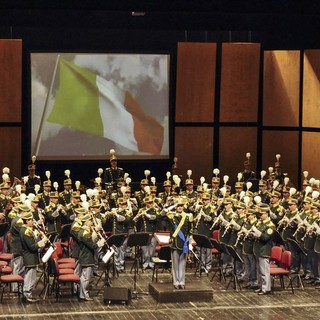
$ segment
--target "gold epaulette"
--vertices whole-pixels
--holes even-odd
[[[14,210],[16,209],[12,209],[9,213],[8,216],[11,220],[16,217],[17,213],[18,212]]]
[[[187,215],[189,222],[193,222],[194,218],[193,214],[192,213],[188,213],[185,215]]]
[[[29,237],[33,237],[34,236],[32,228],[28,227],[27,227],[25,231],[25,235]]]
[[[170,211],[166,213],[166,216],[171,220],[173,220],[173,218],[175,214],[176,213]]]
[[[127,209],[125,215],[129,217],[131,217],[133,215],[132,211],[129,211]]]
[[[91,236],[91,230],[90,229],[86,227],[83,233],[83,237],[87,239],[90,238],[91,238],[92,234]]]
[[[6,198],[4,194],[0,194],[0,198],[1,200],[5,200]]]
[[[59,197],[63,197],[64,193],[63,191],[59,193]]]
[[[16,221],[16,225],[21,228],[23,225],[24,224],[22,219],[20,218]]]
[[[76,221],[72,226],[71,230],[78,232],[82,227],[82,223],[80,221]]]

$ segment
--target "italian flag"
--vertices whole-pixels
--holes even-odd
[[[60,59],[59,64],[60,71],[59,78],[59,85],[52,110],[47,120],[48,122],[57,123],[69,128],[101,137],[107,138],[133,151],[159,155],[162,148],[164,127],[152,117],[146,114],[138,103],[130,93],[119,88],[111,82],[104,79],[90,70],[76,65],[64,59]]]

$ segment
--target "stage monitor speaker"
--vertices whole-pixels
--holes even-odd
[[[110,287],[106,286],[104,292],[104,304],[124,304],[128,305],[130,303],[131,299],[131,290],[127,288],[119,287]]]

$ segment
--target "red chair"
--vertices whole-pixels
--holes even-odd
[[[63,257],[63,251],[62,246],[60,242],[55,242],[54,244],[56,248],[55,252],[53,253],[53,257],[56,258],[59,264],[74,264],[75,266],[75,258]]]
[[[271,268],[278,267],[280,266],[283,250],[283,248],[279,246],[273,246],[271,250],[270,262],[270,266]]]
[[[270,268],[270,273],[272,280],[272,291],[274,291],[274,286],[275,278],[279,277],[281,286],[282,289],[285,290],[284,280],[284,276],[288,276],[289,282],[288,287],[291,286],[292,293],[294,293],[294,291],[291,277],[290,276],[291,256],[291,252],[289,251],[284,251],[282,254],[281,262],[280,260],[281,267],[278,267]]]
[[[53,258],[52,261],[53,261],[52,266],[52,273],[54,278],[53,281],[53,288],[55,289],[56,295],[56,301],[58,301],[58,297],[61,296],[60,289],[60,287],[63,283],[63,285],[70,284],[71,286],[71,294],[74,295],[74,285],[75,283],[79,284],[80,282],[80,277],[77,275],[73,273],[67,274],[61,274],[61,271],[60,266],[57,259]]]
[[[2,304],[5,288],[13,283],[17,283],[18,287],[18,294],[19,298],[20,298],[23,292],[23,288],[24,278],[22,277],[23,276],[10,274],[0,275],[0,284],[2,288],[1,297],[1,302]]]
[[[0,253],[0,260],[9,262],[9,260],[10,262],[13,256],[12,253],[5,253]],[[3,248],[3,240],[4,239],[0,238],[0,251],[2,252]]]
[[[212,234],[213,239],[219,242],[219,236],[220,230],[214,230],[213,229]]]

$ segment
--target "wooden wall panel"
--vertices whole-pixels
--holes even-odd
[[[0,39],[0,107],[0,122],[21,122],[21,107],[22,85],[22,40],[14,40]]]
[[[313,177],[320,180],[320,168],[319,164],[320,152],[319,144],[320,145],[320,132],[302,132],[302,164],[301,171],[309,171],[309,178]],[[301,181],[303,180],[303,177],[300,177]]]
[[[207,182],[211,182],[213,161],[213,128],[201,127],[177,127],[175,130],[175,151],[174,156],[178,158],[178,173],[182,175],[185,181],[187,169],[191,169],[193,172],[192,177],[194,180],[194,184],[199,184],[201,175],[205,177]]]
[[[15,176],[19,178],[21,177],[21,142],[22,144],[21,135],[21,128],[9,127],[0,127],[0,147],[1,151],[0,164],[0,168],[9,167],[11,172],[10,176],[12,177]],[[27,172],[23,173],[26,174]]]
[[[265,51],[264,56],[263,95],[263,125],[268,126],[299,126],[299,107],[300,55],[300,51]]]
[[[298,131],[264,131],[263,134],[262,166],[262,169],[268,171],[268,167],[275,167],[276,158],[276,154],[281,154],[280,163],[283,173],[287,173],[292,183],[297,187],[298,179],[298,169],[299,141],[299,135]]]
[[[215,83],[216,65],[216,43],[178,43],[177,72],[176,97],[176,122],[213,122],[214,116]]]
[[[221,78],[220,118],[220,122],[256,122],[258,113],[259,76],[260,54],[260,44],[248,43],[224,43],[222,47]]]
[[[221,179],[224,175],[229,175],[230,183],[229,183],[233,188],[237,178],[237,174],[245,169],[243,164],[246,159],[246,153],[250,151],[251,155],[252,170],[256,171],[256,161],[257,139],[257,128],[251,127],[242,128],[236,127],[220,127],[219,140],[220,149],[219,152],[219,163],[220,175]]]
[[[306,50],[304,53],[304,58],[303,81],[303,115],[302,115],[304,127],[320,127],[320,88],[319,84],[320,76],[320,50]]]

